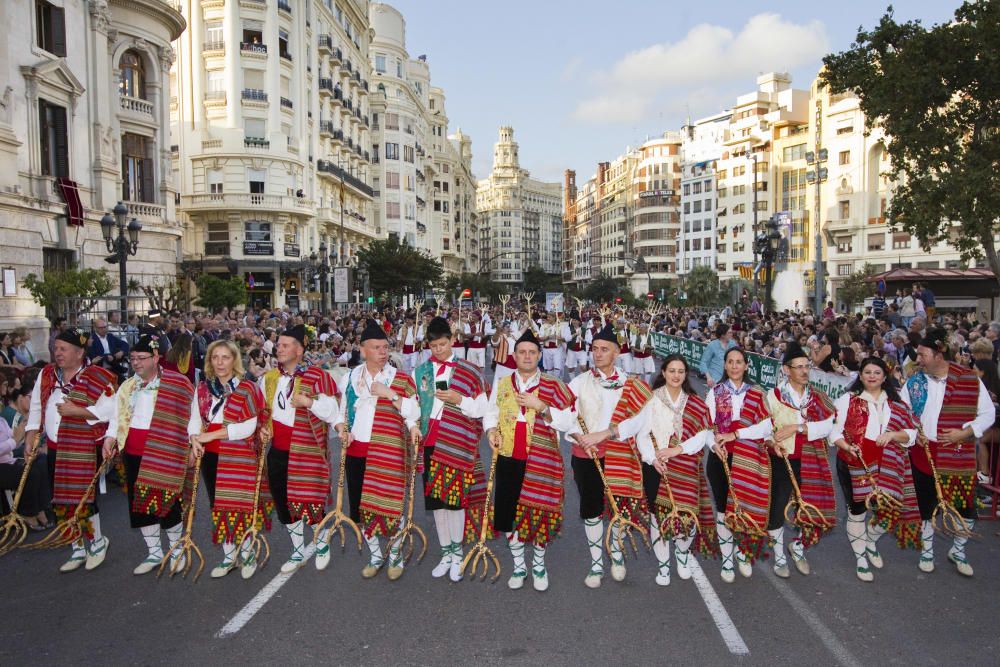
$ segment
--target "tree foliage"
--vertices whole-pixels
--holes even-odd
[[[916,21],[897,24],[891,6],[874,30],[860,29],[850,50],[825,56],[821,81],[834,93],[850,92],[857,95],[869,130],[880,126],[887,138],[886,151],[891,161],[887,175],[897,183],[888,214],[890,223],[916,236],[925,252],[942,239],[960,251],[964,261],[984,256],[1000,283],[1000,260],[994,238],[1000,211],[1000,75],[1000,3],[988,0],[974,0],[958,7],[953,21],[927,28]]]
[[[74,305],[75,314],[79,315],[87,313],[95,306],[99,298],[108,294],[114,288],[114,280],[106,269],[79,269],[75,267],[64,270],[47,271],[40,277],[32,273],[25,276],[23,283],[36,302],[47,310],[50,314],[59,314],[67,299],[79,299],[79,303]]]
[[[142,292],[149,302],[151,307],[162,312],[170,312],[179,309],[184,299],[184,292],[177,280],[168,277],[163,280],[158,280],[150,285],[138,285],[138,290]]]
[[[248,298],[247,289],[243,279],[235,276],[225,280],[207,273],[199,276],[196,283],[198,288],[197,304],[213,312],[226,308],[232,309],[240,305],[246,305]]]
[[[611,277],[606,274],[602,273],[598,278],[587,284],[582,291],[582,297],[586,300],[595,303],[613,303],[616,298],[628,299],[630,302],[633,298],[629,289],[627,288],[623,279]]]
[[[866,281],[866,279],[879,273],[877,269],[867,262],[862,269],[847,277],[838,289],[838,296],[850,311],[856,306],[863,303],[866,298],[875,295],[875,285]]]
[[[360,266],[364,267],[368,273],[371,290],[378,295],[401,295],[409,293],[417,294],[433,285],[441,285],[444,280],[444,272],[441,263],[426,252],[414,248],[404,241],[400,243],[398,237],[394,235],[387,239],[373,241],[367,247],[360,250],[357,255]]]
[[[526,270],[523,274],[522,291],[527,292],[533,292],[535,295],[535,300],[544,300],[546,292],[562,292],[564,291],[560,275],[546,273],[542,267],[538,265],[534,265]]]
[[[718,302],[719,292],[719,279],[717,274],[710,266],[700,265],[693,268],[685,279],[684,287],[687,297],[685,304],[695,307],[701,307],[714,305]]]

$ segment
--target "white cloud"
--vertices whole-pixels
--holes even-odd
[[[778,14],[765,13],[753,16],[737,34],[722,26],[703,24],[695,26],[679,41],[654,45],[626,54],[609,70],[599,71],[593,75],[593,86],[602,92],[579,102],[572,116],[577,120],[592,123],[632,123],[648,117],[653,111],[684,103],[683,100],[712,98],[709,89],[728,89],[733,83],[749,89],[760,72],[787,71],[819,61],[829,50],[829,41],[824,27],[818,20],[803,25],[785,21]],[[692,109],[698,113],[715,109]]]

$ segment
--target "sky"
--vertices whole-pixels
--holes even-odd
[[[459,128],[473,140],[473,169],[478,179],[489,175],[499,125],[513,125],[522,167],[539,179],[562,182],[564,169],[576,169],[579,183],[594,175],[597,162],[613,160],[631,146],[681,127],[687,117],[696,120],[731,107],[738,95],[755,91],[757,75],[771,71],[790,72],[793,87],[809,89],[826,53],[848,50],[860,27],[874,28],[886,10],[887,0],[842,0],[835,2],[703,0],[682,3],[671,0],[532,0],[393,0],[389,3],[405,16],[407,49],[411,58],[426,54],[433,85],[444,88],[450,133]],[[897,21],[920,20],[926,27],[951,19],[960,0],[897,0],[893,5]]]

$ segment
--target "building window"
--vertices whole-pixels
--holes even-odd
[[[398,190],[400,184],[399,173],[390,171],[386,172],[386,189]]]
[[[846,220],[850,218],[850,201],[841,201],[838,203],[839,219]]]
[[[386,215],[387,219],[400,219],[400,206],[399,202],[386,202]]]
[[[850,164],[850,150],[839,151],[839,165],[846,165]]]
[[[839,264],[837,267],[837,275],[841,277],[848,277],[852,275],[853,264]]]
[[[399,143],[388,143],[388,141],[385,145],[385,158],[390,159],[399,160]]]
[[[224,43],[224,30],[222,21],[207,21],[205,24],[205,34],[206,44],[215,47]]]
[[[852,237],[846,237],[837,239],[837,244],[838,252],[843,253],[851,253],[853,248]]]
[[[415,184],[416,180],[414,174],[407,174],[405,178],[405,190],[411,192],[415,190]]]
[[[66,57],[65,15],[63,8],[56,7],[44,0],[36,0],[37,45],[46,51],[60,57]]]
[[[224,190],[223,177],[223,172],[219,169],[210,169],[207,174],[208,188],[210,194],[219,195],[223,194]]]
[[[211,242],[227,242],[230,240],[229,235],[229,227],[227,222],[208,222],[206,228],[206,241]]]
[[[246,241],[260,242],[271,243],[271,223],[265,221],[249,220],[244,222],[244,233]]]
[[[145,78],[141,57],[137,52],[130,50],[124,53],[119,61],[120,77],[120,94],[127,97],[146,99]]]
[[[404,161],[411,163],[414,163],[415,159],[415,154],[414,147],[406,145],[405,144],[403,148],[404,152]]]
[[[262,203],[266,185],[266,171],[253,169],[248,169],[248,185],[252,203]]]
[[[803,159],[805,158],[806,148],[806,143],[802,143],[794,146],[788,146],[783,149],[783,161],[785,162]]]
[[[375,68],[376,72],[384,74],[386,71],[386,56],[382,54],[377,54],[375,57]]]
[[[41,165],[42,174],[47,176],[68,177],[68,141],[66,115],[65,107],[55,105],[43,99],[39,99],[40,139]]]
[[[266,140],[266,123],[265,119],[248,118],[244,120],[245,134],[245,139],[261,142]]]
[[[911,235],[906,232],[894,232],[892,236],[893,238],[893,250],[904,249],[909,249],[911,241]]]
[[[122,138],[122,161],[123,199],[127,201],[154,203],[153,172],[153,160],[147,157],[147,138],[140,135],[125,133]]]
[[[385,113],[385,129],[390,130],[399,130],[400,127],[399,122],[399,114],[395,113]]]
[[[396,74],[397,78],[403,78],[403,67],[401,59],[397,58],[396,61]]]

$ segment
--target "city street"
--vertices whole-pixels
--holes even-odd
[[[991,584],[1000,574],[995,523],[979,524],[980,537],[968,547],[976,578],[963,580],[945,560],[946,540],[937,539],[937,571],[927,576],[917,570],[917,552],[901,553],[887,537],[881,543],[886,565],[871,585],[857,581],[845,533],[840,526],[809,556],[814,574],[781,581],[772,574],[769,562],[759,563],[751,579],[725,585],[719,578],[719,561],[701,562],[688,582],[674,574],[669,588],[654,584],[655,560],[648,552],[628,562],[628,578],[619,584],[606,577],[600,590],[589,590],[582,583],[589,563],[575,487],[568,477],[563,535],[548,549],[549,591],[507,590],[505,582],[511,571],[510,555],[502,541],[492,542],[504,570],[497,584],[467,581],[455,584],[429,576],[438,554],[431,516],[416,511],[431,543],[424,562],[410,565],[401,580],[389,583],[384,574],[368,582],[359,576],[365,559],[354,550],[336,551],[329,570],[318,573],[311,562],[290,576],[277,573],[291,546],[280,524],[271,534],[272,559],[253,579],[244,582],[235,571],[223,580],[210,580],[207,572],[222,556],[210,543],[207,499],[201,498],[195,535],[209,563],[199,582],[130,574],[145,553],[140,534],[128,529],[124,494],[115,489],[102,499],[104,531],[113,540],[107,562],[94,572],[58,573],[69,550],[13,553],[0,560],[5,589],[0,611],[6,621],[0,664],[238,664],[319,663],[372,665],[461,663],[574,665],[622,662],[626,664],[814,664],[818,665],[915,664],[995,664],[995,636],[988,622],[996,606]]]

